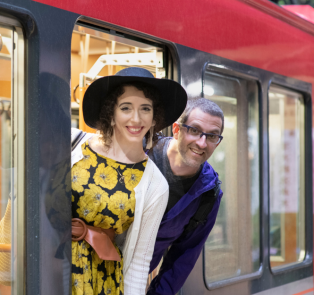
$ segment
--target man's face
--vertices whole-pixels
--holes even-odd
[[[220,144],[214,144],[208,141],[205,136],[199,137],[196,138],[187,134],[187,128],[181,127],[175,122],[173,129],[174,137],[178,142],[178,149],[184,163],[189,166],[197,168],[203,163],[208,160],[216,148]],[[187,121],[185,124],[196,128],[206,133],[213,133],[219,135],[221,131],[222,125],[222,121],[220,117],[215,116],[205,113],[198,108],[196,108],[191,112]]]

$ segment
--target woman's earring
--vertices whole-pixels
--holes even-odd
[[[152,138],[153,140],[154,127],[155,123],[150,129],[149,131],[150,133],[149,138],[146,145],[146,149],[148,149],[152,148],[153,142]]]
[[[115,124],[114,120],[112,118],[111,122],[111,126],[114,126]]]

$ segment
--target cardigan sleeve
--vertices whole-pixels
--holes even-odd
[[[152,194],[152,201],[147,204],[144,208],[138,237],[128,271],[124,276],[124,289],[125,295],[144,295],[148,277],[149,268],[155,244],[156,238],[160,223],[167,205],[169,192],[168,185],[164,177],[161,176],[160,185],[156,186],[155,190]]]

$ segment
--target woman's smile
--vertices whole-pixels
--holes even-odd
[[[130,133],[135,135],[136,134],[140,134],[144,127],[143,126],[141,127],[130,126],[126,126],[127,129]]]

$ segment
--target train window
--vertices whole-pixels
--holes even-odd
[[[83,27],[81,24],[75,26],[72,36],[71,53],[71,73],[72,93],[71,97],[72,121],[72,126],[88,132],[96,132],[84,123],[81,106],[81,102],[87,87],[91,82],[100,77],[109,75],[113,75],[124,68],[132,66],[141,67],[145,68],[152,72],[155,77],[162,78],[166,77],[166,71],[164,67],[164,48],[158,44],[148,44],[134,38],[129,38],[122,34],[111,30],[97,30],[87,25]]]
[[[209,162],[219,174],[224,194],[215,225],[205,244],[205,278],[209,288],[214,282],[231,279],[235,280],[241,276],[257,273],[260,266],[260,217],[259,144],[259,119],[258,86],[256,81],[222,75],[210,72],[205,72],[204,97],[217,103],[224,112],[225,124],[223,133],[224,139],[215,151]]]
[[[269,192],[270,204],[270,264],[273,269],[279,268],[305,260],[305,194],[304,137],[304,103],[303,96],[299,93],[276,86],[271,86],[269,92],[269,174],[270,188]]]
[[[16,22],[0,15],[0,168],[0,274],[0,295],[18,294],[22,294],[23,290],[23,273],[24,233],[23,229],[24,219],[24,198],[23,194],[24,180],[24,103],[24,95],[23,82],[24,68],[23,63],[24,51],[23,36],[21,28],[8,25],[8,23]]]

